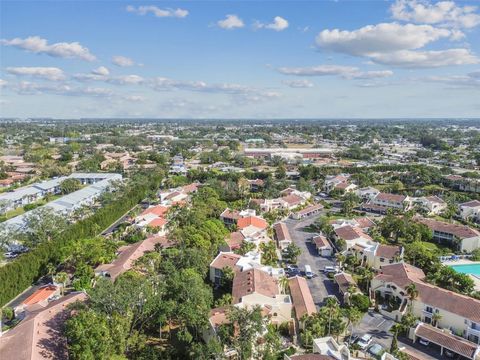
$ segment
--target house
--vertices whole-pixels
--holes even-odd
[[[382,266],[380,273],[372,279],[370,291],[378,305],[382,314],[397,321],[405,314],[410,304],[412,313],[424,323],[431,324],[440,328],[446,328],[468,340],[476,344],[480,343],[480,300],[444,289],[426,282],[425,275],[422,270],[406,263],[401,262]],[[406,289],[410,284],[414,284],[418,294],[412,301]],[[433,315],[438,313],[439,317]]]
[[[476,200],[472,200],[461,204],[459,206],[460,213],[460,217],[464,220],[478,222],[480,218],[480,201]]]
[[[284,207],[288,210],[292,210],[300,206],[305,204],[306,200],[305,198],[295,193],[290,194],[282,197],[281,199],[284,203]]]
[[[323,210],[324,206],[321,204],[314,204],[316,205],[307,206],[307,207],[292,214],[292,218],[295,219],[301,219],[316,215],[317,214]]]
[[[225,240],[225,244],[224,244],[220,247],[220,251],[227,252],[232,252],[235,250],[240,248],[245,240],[245,236],[239,231],[234,231],[236,232],[231,232]]]
[[[275,239],[277,242],[279,248],[283,250],[284,249],[290,244],[292,243],[292,239],[289,231],[288,228],[285,223],[281,222],[280,223],[276,223],[273,227],[275,234]]]
[[[356,226],[346,225],[345,226],[335,227],[334,225],[334,236],[337,240],[340,239],[344,240],[348,249],[358,242],[363,243],[372,241],[372,238],[367,234],[360,228]]]
[[[323,257],[328,257],[332,256],[333,252],[333,250],[332,246],[326,237],[322,235],[317,235],[312,238],[312,242],[314,243],[316,248],[319,255]]]
[[[447,203],[437,196],[426,196],[428,197],[423,197],[417,198],[414,202],[429,215],[437,215],[439,214],[447,208]]]
[[[324,183],[323,190],[327,193],[329,193],[335,189],[338,185],[343,184],[348,184],[348,181],[350,177],[350,175],[346,174],[342,174],[340,175],[334,175],[326,176]]]
[[[158,229],[158,235],[166,235],[166,229],[167,221],[165,217],[169,209],[169,207],[161,205],[155,205],[157,206],[152,206],[146,209],[139,215],[135,219],[135,225],[140,228],[146,228],[146,227]]]
[[[256,179],[254,180],[247,180],[247,181],[249,185],[251,193],[252,192],[257,192],[264,188],[264,180],[260,179]]]
[[[349,225],[353,227],[357,227],[361,229],[365,232],[370,231],[368,230],[377,224],[374,221],[367,217],[358,217],[360,218],[350,219],[334,219],[329,222],[334,228],[341,227]]]
[[[406,211],[410,209],[412,201],[408,196],[396,194],[384,193],[380,192],[373,198],[365,204],[363,205],[363,209],[368,211],[380,213],[385,214],[389,208],[390,209],[400,211]]]
[[[144,254],[155,250],[155,246],[170,247],[174,244],[165,237],[163,236],[154,236],[130,245],[123,246],[119,248],[117,258],[112,263],[99,265],[94,271],[96,276],[101,276],[109,278],[113,281],[120,275],[132,268],[136,260],[143,256]]]
[[[355,194],[359,197],[364,201],[368,201],[367,202],[371,200],[381,192],[377,189],[373,187],[363,187],[365,188],[360,188],[355,190]]]
[[[351,360],[349,348],[344,344],[339,344],[333,337],[329,336],[327,337],[319,338],[313,340],[313,352],[319,354],[333,357],[334,359]]]
[[[232,290],[233,302],[236,306],[250,307],[257,306],[271,308],[271,323],[278,325],[285,322],[292,321],[292,303],[290,295],[281,293],[278,280],[272,276],[261,270],[257,269],[253,269],[236,273],[233,282]]]
[[[287,356],[289,355],[285,354],[283,360],[336,360],[336,358],[332,356],[328,355],[316,354],[305,354],[293,355]]]
[[[28,311],[24,319],[12,329],[5,333],[0,338],[0,353],[2,359],[29,360],[56,359],[68,359],[67,342],[63,332],[63,326],[70,313],[68,305],[78,301],[86,301],[87,295],[82,292],[76,292],[67,295],[57,300],[51,302],[44,307],[40,306]]]
[[[242,234],[245,238],[245,241],[254,243],[257,247],[261,242],[265,242],[270,241],[267,234],[268,223],[262,218],[255,216],[249,216],[241,218],[237,221],[237,227]]]
[[[350,274],[343,272],[334,275],[334,280],[337,285],[338,285],[340,293],[345,296],[347,296],[350,294],[350,290],[353,288],[355,289],[355,293],[360,291],[358,287],[356,282]]]
[[[293,303],[293,307],[295,314],[296,323],[298,329],[303,328],[304,323],[304,319],[306,316],[310,316],[316,313],[317,311],[314,301],[306,280],[304,277],[295,276],[288,279],[288,284],[290,291],[290,295]]]
[[[222,220],[223,221],[225,225],[230,226],[236,225],[238,220],[241,218],[251,216],[255,216],[256,214],[255,210],[253,210],[249,209],[240,211],[238,210],[231,210],[227,207],[220,215],[220,220]]]
[[[220,285],[223,275],[223,269],[227,267],[232,269],[234,271],[239,271],[241,270],[239,266],[235,266],[242,256],[237,254],[232,253],[220,252],[217,256],[211,263],[209,267],[209,277],[211,282],[216,285]]]
[[[412,339],[414,342],[418,339],[423,339],[440,347],[440,356],[444,355],[444,351],[448,350],[466,359],[476,360],[480,359],[480,346],[454,334],[449,329],[440,329],[429,324],[419,323],[415,328],[411,335]]]
[[[46,307],[50,301],[59,297],[60,293],[60,288],[51,284],[49,284],[41,287],[28,297],[18,306],[14,309],[17,316],[22,313],[29,307],[34,305]]]
[[[367,265],[372,268],[378,270],[384,265],[389,264],[403,260],[403,256],[404,250],[402,246],[380,244],[372,241],[373,242],[363,243],[359,242],[352,246],[349,251],[356,255],[356,256],[361,262],[363,266]]]
[[[464,225],[449,223],[432,219],[423,218],[417,217],[417,221],[426,226],[433,231],[433,239],[440,243],[455,247],[460,251],[470,252],[480,247],[480,232],[477,230]]]

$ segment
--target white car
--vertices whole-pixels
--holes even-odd
[[[323,271],[324,271],[325,274],[332,273],[338,273],[339,271],[338,267],[332,266],[325,266]]]
[[[372,335],[366,334],[359,339],[357,343],[361,350],[365,350],[370,344],[372,340]]]
[[[425,346],[428,346],[430,343],[428,340],[421,338],[420,337],[419,343]]]

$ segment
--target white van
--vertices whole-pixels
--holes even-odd
[[[313,273],[310,266],[309,265],[305,265],[305,276],[309,279],[313,278]]]

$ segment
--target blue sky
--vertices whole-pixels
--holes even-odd
[[[1,1],[0,36],[1,88],[0,117],[67,117],[245,118],[440,117],[480,117],[480,2],[410,0],[378,1],[232,1],[179,1],[175,2],[117,1]]]

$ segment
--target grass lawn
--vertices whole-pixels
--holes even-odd
[[[445,255],[453,253],[453,251],[451,248],[441,245],[430,242],[425,242],[424,240],[423,245],[431,251],[436,253],[440,255]]]

